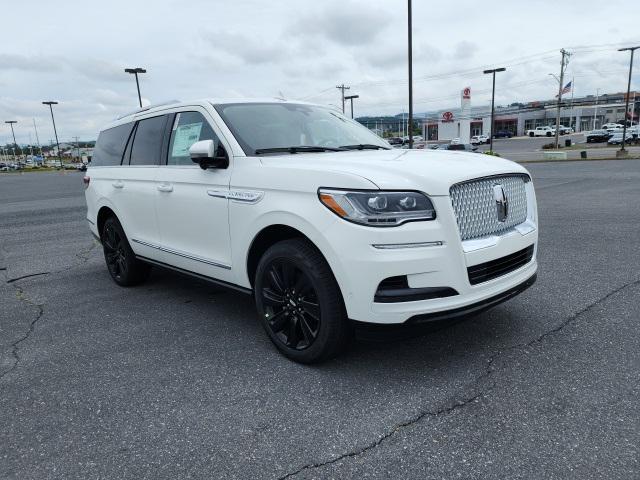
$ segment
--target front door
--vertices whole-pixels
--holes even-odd
[[[228,169],[202,169],[190,159],[188,149],[194,142],[212,139],[218,148],[220,141],[205,110],[193,106],[192,111],[186,111],[175,114],[170,132],[166,165],[159,166],[156,178],[157,193],[156,212],[160,234],[160,241],[165,263],[193,272],[227,281],[231,280],[231,248],[229,234],[228,200],[226,195],[229,189],[232,160]]]

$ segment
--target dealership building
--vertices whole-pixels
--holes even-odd
[[[423,137],[428,140],[448,141],[457,138],[466,144],[471,136],[483,134],[488,135],[491,129],[491,105],[475,107],[471,105],[472,90],[468,87],[461,91],[461,108],[441,110],[427,115],[423,122]],[[576,131],[584,131],[598,128],[606,123],[621,122],[625,119],[625,110],[626,93],[611,93],[597,96],[592,95],[567,99],[563,97],[560,116],[560,125],[571,126]],[[507,107],[497,106],[495,110],[495,131],[509,131],[514,136],[525,135],[527,130],[541,126],[556,125],[557,99],[524,103],[515,103]],[[626,118],[637,123],[640,111],[640,92],[630,92],[629,109]]]

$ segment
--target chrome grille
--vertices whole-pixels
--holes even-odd
[[[527,202],[525,184],[529,179],[524,175],[508,175],[483,178],[453,185],[450,189],[450,195],[460,234],[462,240],[466,240],[504,232],[524,222],[527,217]],[[493,187],[498,184],[502,186],[508,201],[508,213],[504,222],[499,221]]]

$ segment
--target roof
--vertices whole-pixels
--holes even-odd
[[[148,106],[129,112],[117,117],[115,120],[104,126],[102,130],[114,127],[131,121],[135,119],[139,116],[145,115],[170,109],[196,105],[220,105],[242,103],[274,103],[297,104],[316,105],[312,103],[295,100],[286,100],[275,98],[206,98],[187,101],[173,100]]]

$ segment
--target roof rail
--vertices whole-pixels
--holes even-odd
[[[120,120],[120,119],[140,113],[157,107],[165,106],[178,103],[181,101],[177,100],[171,100],[164,102],[150,105],[124,114],[117,117],[116,120]]]

